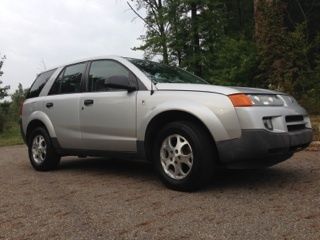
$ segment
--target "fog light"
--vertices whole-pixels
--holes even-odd
[[[272,118],[263,118],[263,121],[265,128],[271,131],[273,130]]]

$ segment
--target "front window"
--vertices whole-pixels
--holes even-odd
[[[137,67],[149,78],[155,83],[185,83],[204,84],[208,84],[205,80],[179,68],[175,67],[171,67],[166,65],[150,61],[137,59],[127,58],[128,62],[129,61]]]
[[[107,83],[109,78],[114,77],[125,77],[131,80],[132,76],[132,75],[125,67],[118,63],[112,60],[99,60],[91,63],[91,65],[89,73],[89,87],[90,91],[94,92],[105,91],[111,91],[116,90],[106,86],[106,82]]]

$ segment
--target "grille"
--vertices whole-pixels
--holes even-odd
[[[290,115],[292,116],[287,116],[285,117],[287,125],[287,128],[289,132],[297,131],[305,129],[306,122],[305,124],[304,119],[305,118],[301,115]]]
[[[297,122],[301,121],[300,122],[304,120],[304,117],[301,115],[293,115],[291,116],[286,116],[286,121],[287,123],[292,122]]]
[[[297,131],[305,129],[305,124],[299,124],[295,125],[287,125],[288,130],[289,132],[293,131]]]

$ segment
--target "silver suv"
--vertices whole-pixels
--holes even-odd
[[[47,171],[57,167],[61,156],[71,155],[86,156],[124,156],[152,161],[165,185],[176,190],[189,191],[197,189],[209,181],[215,170],[222,167],[231,168],[253,168],[270,166],[290,158],[295,151],[305,148],[312,140],[312,133],[310,121],[306,111],[290,96],[283,93],[264,89],[215,86],[181,69],[149,61],[113,56],[108,56],[85,60],[56,68],[39,74],[32,85],[22,108],[21,131],[29,150],[29,157],[32,165],[36,170]]]

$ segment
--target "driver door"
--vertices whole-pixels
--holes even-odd
[[[91,150],[116,151],[136,152],[136,105],[137,91],[130,92],[120,89],[113,89],[106,86],[106,83],[109,78],[123,76],[128,77],[132,84],[137,85],[135,79],[130,71],[125,67],[119,63],[113,60],[99,60],[91,62],[87,78],[88,92],[82,94],[80,101],[80,124],[82,139],[82,145],[84,149]]]

